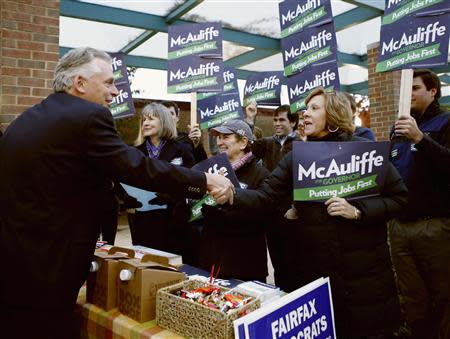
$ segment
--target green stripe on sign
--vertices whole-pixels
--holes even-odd
[[[309,51],[304,54],[296,61],[284,69],[285,75],[288,76],[293,74],[309,65],[327,57],[331,55],[332,53],[329,46],[318,50]]]
[[[217,49],[216,45],[216,41],[211,41],[213,42],[207,42],[199,44],[185,48],[175,51],[168,53],[168,60],[173,60],[179,58],[196,54],[201,53],[205,51],[216,49]]]
[[[226,112],[222,113],[214,118],[214,119],[208,121],[200,124],[200,129],[206,129],[221,125],[224,122],[230,120],[239,118],[239,114],[238,110],[233,112]]]
[[[376,180],[377,175],[373,175],[371,176],[344,183],[339,184],[322,186],[297,189],[294,189],[294,201],[309,201],[326,200],[332,197],[343,197],[361,192],[370,189],[377,187]]]
[[[188,91],[192,91],[198,88],[205,87],[209,87],[214,86],[218,84],[217,79],[217,77],[208,77],[210,78],[199,79],[192,81],[175,85],[169,86],[168,89],[168,93],[178,93]]]
[[[216,206],[217,204],[213,197],[207,193],[203,198],[196,203],[191,209],[190,218],[187,222],[191,222],[200,219],[202,216],[201,209],[204,203],[205,204],[211,206]]]
[[[419,49],[406,52],[377,64],[376,68],[376,72],[382,72],[401,67],[403,65],[424,60],[435,57],[440,55],[439,48],[441,43],[439,43]]]
[[[254,100],[258,102],[259,101],[266,99],[272,99],[276,98],[276,94],[275,90],[273,90],[269,91],[261,92],[255,95],[253,95],[249,97],[244,100],[244,106],[247,106],[250,102]]]
[[[417,11],[424,8],[437,4],[444,0],[416,0],[408,3],[394,11],[386,16],[384,16],[382,21],[382,25],[385,25],[393,23],[402,18],[407,16],[413,12]]]
[[[117,105],[118,106],[110,107],[110,111],[113,116],[117,115],[126,111],[129,110],[128,104],[126,101],[125,103]]]
[[[293,24],[281,32],[281,37],[284,38],[299,31],[305,27],[306,26],[316,21],[320,18],[326,15],[327,13],[324,6],[323,6],[313,11],[315,12],[307,12],[300,16],[295,19]]]
[[[315,88],[310,88],[310,89],[303,93],[299,100],[298,100],[290,105],[290,108],[291,112],[295,112],[301,109],[306,109],[305,100],[310,91]],[[328,86],[330,87],[326,87],[325,90],[327,92],[332,91],[334,90],[334,86]]]

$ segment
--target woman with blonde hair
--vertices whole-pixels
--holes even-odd
[[[136,141],[136,147],[140,150],[147,156],[153,159],[164,160],[173,164],[191,168],[195,162],[192,153],[180,142],[175,140],[177,135],[175,123],[168,109],[163,105],[156,103],[151,103],[143,108],[141,115],[141,126],[139,135]],[[166,195],[157,193],[156,198],[151,201],[152,209],[147,211],[136,211],[135,216],[134,224],[131,228],[132,241],[134,245],[140,245],[181,254],[182,232],[180,229],[176,228],[177,224],[174,220],[174,210],[181,208],[185,201],[182,198],[174,199]]]
[[[330,277],[337,336],[341,338],[392,338],[394,330],[400,326],[400,310],[388,248],[386,222],[400,212],[407,199],[407,190],[395,168],[389,162],[386,178],[378,196],[356,197],[350,201],[339,197],[331,198],[324,203],[316,202],[294,201],[294,207],[298,214],[285,234],[289,234],[284,241],[286,251],[283,255],[291,272],[288,286],[282,286],[289,292],[321,277]],[[333,142],[364,141],[364,139],[352,136],[354,129],[350,104],[344,94],[337,92],[327,92],[322,88],[317,88],[310,93],[306,100],[307,109],[304,113],[304,131],[308,142]],[[293,191],[293,153],[288,153],[280,162],[278,166],[257,190],[245,190],[237,192],[233,207],[250,213],[252,209],[259,214]]]

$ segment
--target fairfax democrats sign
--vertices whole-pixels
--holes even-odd
[[[284,339],[300,339],[305,338],[328,339],[336,339],[332,298],[329,278],[321,278],[296,290],[269,304],[233,322],[236,339],[259,339],[263,338]]]
[[[319,201],[323,202],[333,197],[347,197],[347,199],[378,195],[384,184],[386,174],[389,163],[389,142],[295,142],[293,146],[293,165],[294,201]]]

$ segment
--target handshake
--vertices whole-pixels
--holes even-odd
[[[205,173],[207,181],[207,190],[210,195],[216,200],[217,204],[223,204],[227,203],[233,204],[234,196],[235,192],[235,188],[231,181],[223,175],[219,174],[215,174]],[[135,198],[131,196],[124,192],[122,199],[124,208],[129,209],[135,209],[143,207],[142,203]],[[148,201],[148,204],[153,205],[166,205],[172,201],[170,195],[162,193],[157,193],[156,196]]]
[[[227,203],[233,204],[234,198],[236,191],[234,186],[230,180],[223,175],[219,174],[215,174],[205,173],[207,181],[207,190],[210,195],[216,200],[217,204],[221,205]]]

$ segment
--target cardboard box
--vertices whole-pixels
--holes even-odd
[[[94,259],[91,265],[97,266],[97,271],[89,272],[87,282],[86,301],[100,307],[107,311],[117,307],[117,283],[119,271],[119,259],[127,259],[134,258],[134,251],[125,248],[113,247],[108,252],[102,251],[96,251],[94,254]]]
[[[144,322],[155,319],[156,315],[156,297],[158,289],[178,283],[186,279],[186,275],[175,268],[155,261],[161,259],[154,255],[150,256],[144,255],[141,260],[137,259],[123,260],[119,261],[119,274],[122,278],[129,278],[126,281],[118,280],[118,307],[120,312],[140,322]],[[163,257],[161,261],[167,260]]]

